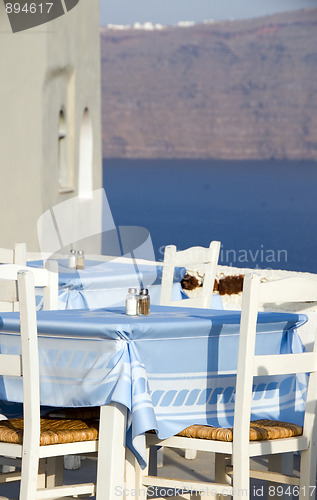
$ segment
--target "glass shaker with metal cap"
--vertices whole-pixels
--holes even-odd
[[[138,314],[138,300],[137,289],[135,288],[128,288],[128,293],[126,298],[125,309],[127,315],[131,315],[134,316]]]
[[[149,315],[150,313],[150,298],[149,294],[148,289],[140,289],[139,298],[139,314],[142,315]]]
[[[83,250],[79,250],[77,256],[77,263],[76,267],[79,271],[80,270],[84,269],[85,265],[85,257],[84,252]]]
[[[72,269],[76,269],[76,251],[73,249],[71,249],[69,253],[68,260],[68,268]]]

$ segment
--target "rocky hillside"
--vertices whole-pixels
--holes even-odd
[[[101,28],[103,131],[103,157],[149,158],[294,159],[317,159],[317,8],[249,20],[203,24],[187,27],[174,27],[152,31],[129,29],[120,31],[108,28]]]

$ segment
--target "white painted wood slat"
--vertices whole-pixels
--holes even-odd
[[[300,373],[313,372],[317,371],[317,353],[313,352],[312,353],[298,354],[293,354],[273,355],[265,356],[259,355],[255,356],[253,364],[254,375],[261,376]]]
[[[19,377],[22,376],[22,360],[21,356],[17,355],[12,355],[0,354],[0,357],[1,375],[6,376],[15,376]]]

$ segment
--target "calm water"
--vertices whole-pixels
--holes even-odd
[[[307,271],[317,273],[317,235],[316,226],[317,204],[317,162],[255,161],[163,160],[104,160],[103,182],[115,222],[119,226],[143,226],[150,231],[157,260],[162,260],[164,245],[173,243],[180,249],[196,245],[207,246],[212,239],[222,241],[220,264],[240,267],[284,269]]]

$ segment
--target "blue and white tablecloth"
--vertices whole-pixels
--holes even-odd
[[[124,305],[127,292],[129,287],[144,288],[148,288],[151,298],[151,303],[158,305],[160,302],[160,289],[163,267],[160,265],[141,264],[134,261],[125,263],[114,259],[106,262],[86,259],[85,266],[83,270],[68,269],[68,263],[66,259],[58,259],[59,285],[59,309],[79,309],[84,308],[93,309],[112,306],[120,306]],[[186,273],[186,269],[182,267],[176,267],[174,274],[174,282],[172,292],[173,301],[188,297],[183,291],[180,283]],[[43,262],[42,260],[28,262],[28,266],[33,267],[43,267]]]
[[[234,391],[239,332],[240,312],[163,307],[155,306],[148,317],[129,317],[124,314],[123,308],[92,310],[39,311],[38,318],[41,387],[41,405],[64,407],[99,406],[115,401],[128,407],[127,443],[143,465],[145,458],[144,432],[151,429],[156,429],[160,438],[170,437],[191,424],[201,424],[233,426]],[[302,424],[306,384],[306,376],[259,377],[255,380],[251,418],[273,418]],[[306,316],[288,313],[259,313],[255,352],[263,354],[302,352],[303,348],[295,329],[306,322]],[[15,333],[19,327],[18,313],[0,313],[0,348],[2,353],[20,352],[19,336]],[[22,402],[22,389],[20,380],[7,377],[0,381],[0,399]]]

